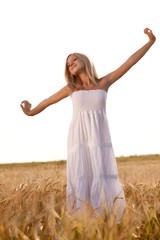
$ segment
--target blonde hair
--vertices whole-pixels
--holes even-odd
[[[98,80],[98,76],[95,68],[93,64],[87,56],[83,54],[79,53],[72,53],[67,57],[65,67],[65,75],[66,81],[68,85],[71,89],[75,89],[78,90],[83,89],[83,87],[82,82],[78,76],[75,76],[70,73],[69,68],[67,62],[69,56],[73,55],[73,54],[83,62],[85,66],[86,73],[88,76],[91,84],[92,83],[96,85],[97,85]]]

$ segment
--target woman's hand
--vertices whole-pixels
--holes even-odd
[[[29,116],[32,116],[31,112],[32,113],[31,107],[32,105],[27,101],[25,100],[21,102],[21,105],[20,105],[24,113]]]
[[[145,28],[144,31],[145,34],[147,34],[150,40],[150,41],[155,42],[156,38],[153,34],[152,32],[153,31],[148,28]]]

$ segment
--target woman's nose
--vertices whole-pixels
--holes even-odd
[[[73,65],[74,61],[73,62],[72,60],[71,65]]]
[[[69,65],[70,68],[73,64],[73,60]]]

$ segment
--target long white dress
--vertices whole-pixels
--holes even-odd
[[[112,212],[116,205],[116,211],[120,219],[125,208],[126,203],[123,189],[119,181],[117,171],[117,166],[110,135],[109,127],[106,114],[106,100],[107,92],[102,89],[97,89],[95,90],[80,90],[72,94],[71,97],[73,105],[73,114],[69,129],[67,147],[67,209],[69,209],[73,212],[79,211],[84,206],[91,206],[98,214],[101,213],[105,204],[108,210],[112,210]]]

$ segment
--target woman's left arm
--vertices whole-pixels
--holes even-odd
[[[134,65],[142,58],[154,43],[156,39],[156,38],[153,34],[151,30],[147,28],[145,28],[144,31],[144,33],[148,35],[149,39],[149,42],[147,43],[141,48],[129,57],[127,61],[120,66],[119,68],[112,72],[100,79],[103,85],[105,85],[106,90],[111,84],[112,84],[120,78]]]

